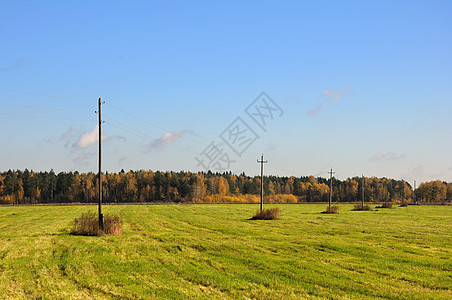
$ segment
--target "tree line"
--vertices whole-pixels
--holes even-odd
[[[106,172],[102,177],[104,203],[166,202],[259,202],[260,176],[248,176],[244,173],[237,175],[230,172],[220,173],[204,172],[194,173],[186,171],[174,172],[165,172],[146,170],[122,172],[116,173]],[[98,177],[96,173],[62,172],[57,174],[52,170],[48,172],[35,172],[26,170],[10,170],[0,173],[0,204],[35,204],[58,203],[92,203],[98,200]],[[403,180],[372,177],[353,177],[342,181],[333,177],[333,192],[332,201],[337,202],[348,202],[361,201],[364,180],[364,196],[366,202],[415,202],[436,203],[452,198],[452,184],[439,181],[423,182],[414,193],[410,184]],[[329,179],[311,176],[294,177],[264,176],[264,192],[267,202],[303,203],[308,202],[327,202],[330,194]]]

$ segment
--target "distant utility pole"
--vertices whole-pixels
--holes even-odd
[[[260,210],[262,213],[263,207],[263,164],[268,162],[266,159],[264,162],[264,157],[262,153],[261,158],[261,160],[257,160],[257,162],[261,164],[261,183],[260,200]]]
[[[334,173],[332,169],[329,171],[328,172],[330,175],[330,188],[329,203],[329,208],[331,208],[332,194],[332,177]]]
[[[365,186],[365,182],[364,175],[362,175],[362,210],[364,210],[364,202]]]
[[[103,217],[102,210],[102,139],[101,141],[102,133],[102,125],[101,110],[101,106],[102,102],[100,97],[98,100],[98,105],[99,125],[99,169],[98,173],[99,187],[99,201],[98,206],[99,222],[99,226],[103,231],[104,227]]]

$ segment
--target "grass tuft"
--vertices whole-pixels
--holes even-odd
[[[122,221],[119,216],[106,214],[103,218],[104,222],[104,229],[102,230],[99,225],[98,215],[93,212],[88,212],[82,214],[80,218],[76,218],[74,221],[74,226],[71,232],[72,235],[98,236],[105,234],[117,235],[123,233],[122,228]]]
[[[270,209],[264,209],[261,211],[257,211],[255,215],[250,219],[253,220],[274,220],[279,219],[279,208],[274,208]]]
[[[332,214],[337,214],[339,210],[339,207],[337,206],[328,206],[326,210],[323,212],[321,213]]]
[[[365,205],[364,207],[360,204],[355,204],[354,207],[353,211],[372,211],[372,209],[369,205]]]

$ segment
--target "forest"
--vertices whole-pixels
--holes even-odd
[[[260,176],[251,177],[244,174],[236,175],[229,172],[221,173],[204,172],[194,173],[186,171],[174,172],[167,172],[144,170],[126,172],[122,170],[118,173],[105,173],[102,177],[103,203],[148,203],[152,202],[193,203],[251,203],[259,201],[260,187]],[[0,204],[39,204],[62,203],[93,203],[98,201],[98,177],[96,173],[62,172],[57,174],[52,170],[48,172],[35,172],[26,170],[10,170],[0,173]],[[444,203],[452,198],[452,184],[439,181],[423,182],[414,192],[411,185],[403,180],[372,177],[353,177],[342,181],[333,177],[333,189],[332,202],[360,202],[364,193],[365,202],[420,203]],[[264,176],[265,203],[294,203],[327,202],[330,194],[330,184],[329,179],[311,176],[293,177]]]

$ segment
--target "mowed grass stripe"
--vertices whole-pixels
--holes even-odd
[[[452,206],[415,206],[366,212],[352,211],[353,205],[339,205],[339,215],[320,214],[326,205],[279,205],[281,219],[269,221],[248,220],[258,210],[258,205],[148,205],[114,206],[106,205],[103,212],[122,215],[124,234],[119,236],[86,237],[69,235],[73,219],[90,210],[95,211],[95,206],[35,207],[0,207],[0,298],[65,298],[82,299],[139,298],[230,299],[245,298],[268,299],[375,299],[452,299],[452,221]]]

